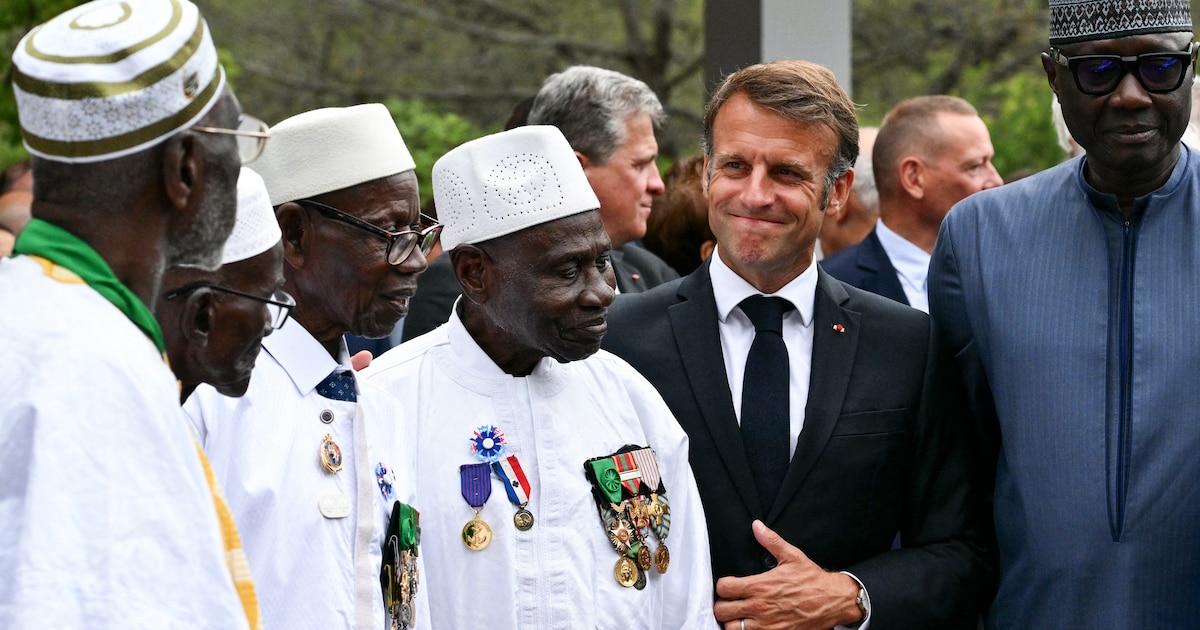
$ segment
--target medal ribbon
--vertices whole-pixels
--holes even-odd
[[[510,502],[519,506],[524,506],[530,499],[531,487],[523,471],[516,455],[510,455],[505,459],[492,463],[492,468],[503,481]]]
[[[481,509],[490,497],[492,488],[488,464],[482,463],[460,465],[461,492],[463,497],[472,508]]]
[[[653,493],[659,491],[660,481],[660,475],[655,453],[651,448],[647,447],[632,452],[632,456],[636,462],[638,470],[641,472],[642,479],[649,491]]]
[[[14,252],[43,258],[76,274],[90,287],[99,293],[123,313],[151,339],[160,353],[166,351],[161,329],[150,310],[140,298],[118,280],[106,261],[89,245],[74,235],[58,226],[33,217],[22,231],[14,246]]]
[[[641,474],[638,468],[637,463],[633,456],[632,452],[624,453],[613,455],[612,459],[619,474],[619,478],[622,486],[630,492],[632,496],[637,496],[639,492],[641,480]]]
[[[594,484],[608,502],[615,503],[621,503],[621,486],[619,474],[611,457],[604,457],[587,462],[592,468]]]

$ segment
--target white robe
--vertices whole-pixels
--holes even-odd
[[[529,377],[516,378],[503,373],[475,343],[455,313],[446,325],[383,354],[363,374],[364,381],[396,393],[418,417],[417,493],[421,501],[422,542],[434,629],[563,628],[645,629],[717,627],[712,611],[713,591],[705,518],[688,460],[688,439],[654,388],[623,360],[603,351],[584,360],[563,364],[544,358]],[[667,544],[672,558],[668,572],[660,575],[651,569],[645,590],[622,587],[613,576],[618,556],[602,527],[584,470],[585,459],[611,454],[628,443],[654,448],[669,498],[672,518]],[[476,552],[463,545],[461,531],[474,513],[461,495],[459,465],[479,462],[471,452],[469,439],[480,425],[495,425],[506,434],[508,454],[517,454],[533,490],[528,506],[536,520],[530,531],[518,531],[513,522],[515,510],[499,481],[480,514],[494,534],[489,547]]]
[[[195,427],[237,523],[255,584],[266,629],[385,628],[387,621],[379,579],[385,530],[396,499],[422,509],[413,497],[413,436],[400,401],[388,393],[359,383],[358,403],[323,398],[314,387],[340,365],[300,323],[292,319],[265,339],[246,394],[240,398],[224,397],[207,385],[199,386],[183,407]],[[318,454],[325,434],[332,436],[342,452],[343,469],[336,474],[326,471]],[[343,496],[351,503],[345,518],[325,518],[318,506],[320,497]],[[422,583],[417,592],[415,627],[428,628],[427,586]],[[395,476],[391,496],[385,500],[375,472],[381,463]],[[343,347],[341,366],[351,369]]]
[[[227,567],[211,491],[205,479],[195,441],[178,405],[178,384],[155,346],[121,311],[71,273],[55,266],[55,279],[30,257],[0,259],[0,444],[0,628],[246,628],[247,620]]]

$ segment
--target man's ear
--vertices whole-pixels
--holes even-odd
[[[902,159],[897,168],[898,183],[907,194],[915,199],[921,199],[925,196],[924,185],[924,164],[918,157],[910,156]]]
[[[585,155],[578,151],[574,151],[575,154],[580,163],[582,168],[586,171],[591,165],[590,161]]]
[[[195,132],[182,132],[165,141],[163,152],[163,182],[167,197],[171,204],[179,210],[194,206],[199,189],[206,172],[204,156],[204,146]]]
[[[296,269],[303,269],[305,262],[306,248],[305,233],[311,231],[311,223],[307,213],[301,205],[294,202],[287,202],[277,207],[275,212],[282,234],[282,240],[284,247],[284,258],[288,265]]]
[[[1059,69],[1063,67],[1053,61],[1048,53],[1043,52],[1041,55],[1041,60],[1046,77],[1049,85],[1057,98],[1058,90],[1056,83]]]
[[[187,342],[189,351],[206,348],[213,326],[215,303],[215,293],[207,287],[201,287],[188,293],[180,323],[183,328],[182,332]]]
[[[486,255],[482,250],[475,246],[462,244],[454,248],[449,254],[455,275],[462,290],[463,296],[477,304],[482,304],[487,301],[492,287],[494,275]]]

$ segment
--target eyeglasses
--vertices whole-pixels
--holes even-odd
[[[1158,52],[1132,56],[1104,55],[1084,55],[1069,57],[1059,49],[1051,47],[1049,54],[1043,53],[1056,63],[1070,69],[1077,87],[1082,93],[1095,96],[1105,95],[1114,91],[1127,73],[1132,73],[1147,92],[1159,94],[1173,92],[1182,85],[1188,68],[1200,44],[1192,42],[1184,52]]]
[[[258,158],[261,154],[269,137],[269,126],[263,121],[253,116],[242,114],[239,119],[238,129],[230,129],[202,126],[191,127],[193,130],[208,133],[228,135],[233,135],[237,137],[238,151],[243,164],[251,162]]]
[[[172,300],[201,288],[207,288],[211,290],[250,299],[264,304],[269,315],[269,324],[271,332],[283,326],[296,304],[294,298],[283,290],[276,290],[271,298],[265,298],[214,284],[201,282],[188,285],[173,290],[164,295],[164,300]]]
[[[392,265],[399,265],[409,258],[414,250],[419,248],[423,256],[427,256],[437,241],[443,228],[436,220],[423,214],[419,217],[424,226],[419,230],[408,229],[395,232],[386,230],[335,208],[312,200],[302,199],[294,203],[313,207],[327,214],[330,218],[383,237],[387,240],[386,261]]]

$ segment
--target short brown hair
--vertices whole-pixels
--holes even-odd
[[[852,168],[858,156],[858,119],[855,106],[830,70],[817,64],[796,60],[782,60],[754,65],[737,71],[726,77],[710,99],[705,111],[703,145],[705,154],[712,158],[712,127],[719,109],[734,95],[742,93],[753,103],[788,119],[803,123],[827,125],[838,137],[837,151],[827,170],[826,194],[836,181]]]
[[[943,138],[939,131],[938,116],[943,113],[966,116],[978,116],[976,109],[964,99],[946,95],[928,95],[910,98],[900,102],[885,115],[873,148],[872,159],[877,189],[886,193],[894,192],[897,184],[897,167],[900,161],[909,155],[923,155],[927,153],[937,153],[940,149]]]

